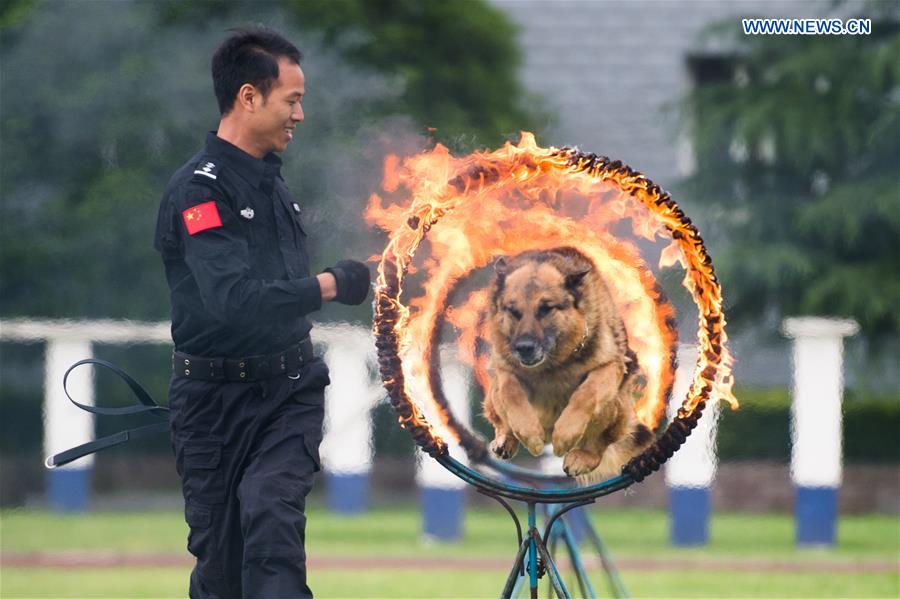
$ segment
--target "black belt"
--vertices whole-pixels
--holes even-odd
[[[199,380],[216,381],[251,382],[271,378],[279,375],[297,373],[304,362],[311,360],[314,356],[312,342],[308,337],[285,351],[266,355],[250,356],[242,358],[200,357],[189,355],[177,351],[173,352],[173,372],[175,376]]]

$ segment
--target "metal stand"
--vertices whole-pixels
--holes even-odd
[[[523,536],[520,520],[511,506],[502,497],[481,491],[499,502],[511,516],[516,526],[519,547],[511,570],[501,593],[501,599],[519,597],[527,579],[531,599],[538,599],[538,580],[547,575],[552,586],[548,590],[548,598],[553,591],[559,599],[572,599],[554,559],[556,548],[561,542],[565,547],[582,596],[588,599],[596,599],[598,596],[590,580],[577,543],[569,525],[561,516],[576,508],[594,503],[593,499],[560,505],[556,504],[546,505],[545,513],[547,520],[542,534],[536,525],[536,501],[526,501],[528,522],[528,529]],[[598,554],[610,585],[613,598],[627,598],[628,594],[596,529],[588,519],[586,526],[588,537]]]

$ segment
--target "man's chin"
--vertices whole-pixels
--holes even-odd
[[[281,153],[285,151],[290,144],[290,142],[281,142],[272,145],[274,146],[271,151],[275,153]]]

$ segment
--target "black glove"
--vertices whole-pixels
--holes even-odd
[[[337,292],[335,300],[343,304],[356,305],[363,303],[368,295],[371,281],[369,268],[363,263],[353,260],[341,260],[335,265],[324,270],[335,277]]]

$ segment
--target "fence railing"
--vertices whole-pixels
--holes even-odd
[[[794,341],[791,473],[796,492],[797,543],[802,544],[834,544],[837,509],[837,493],[841,480],[841,399],[843,390],[842,337],[855,334],[859,327],[852,321],[817,318],[793,318],[785,320],[782,331]],[[315,326],[311,337],[332,371],[332,382],[326,392],[326,425],[321,451],[331,509],[347,514],[366,510],[373,448],[371,410],[385,397],[377,372],[373,336],[365,327],[342,324],[324,324]],[[62,388],[63,375],[72,363],[93,356],[93,344],[172,344],[169,323],[110,320],[56,320],[12,319],[0,321],[0,340],[11,342],[44,342],[44,452],[47,456],[94,439],[94,417],[70,404]],[[715,439],[718,411],[713,409],[701,420],[703,424],[666,466],[672,519],[671,538],[675,545],[703,544],[708,540],[709,490],[716,472]],[[463,514],[464,484],[429,459],[419,459],[417,481],[422,491],[425,534],[447,539],[459,537]],[[77,510],[88,508],[92,456],[48,472],[47,499],[52,509]],[[468,422],[471,375],[449,352],[442,361],[447,395],[459,420]],[[679,368],[672,404],[678,406],[689,383],[696,356],[695,347],[682,346],[679,351]],[[69,376],[69,390],[78,401],[91,405],[95,399],[92,369],[82,367]]]

